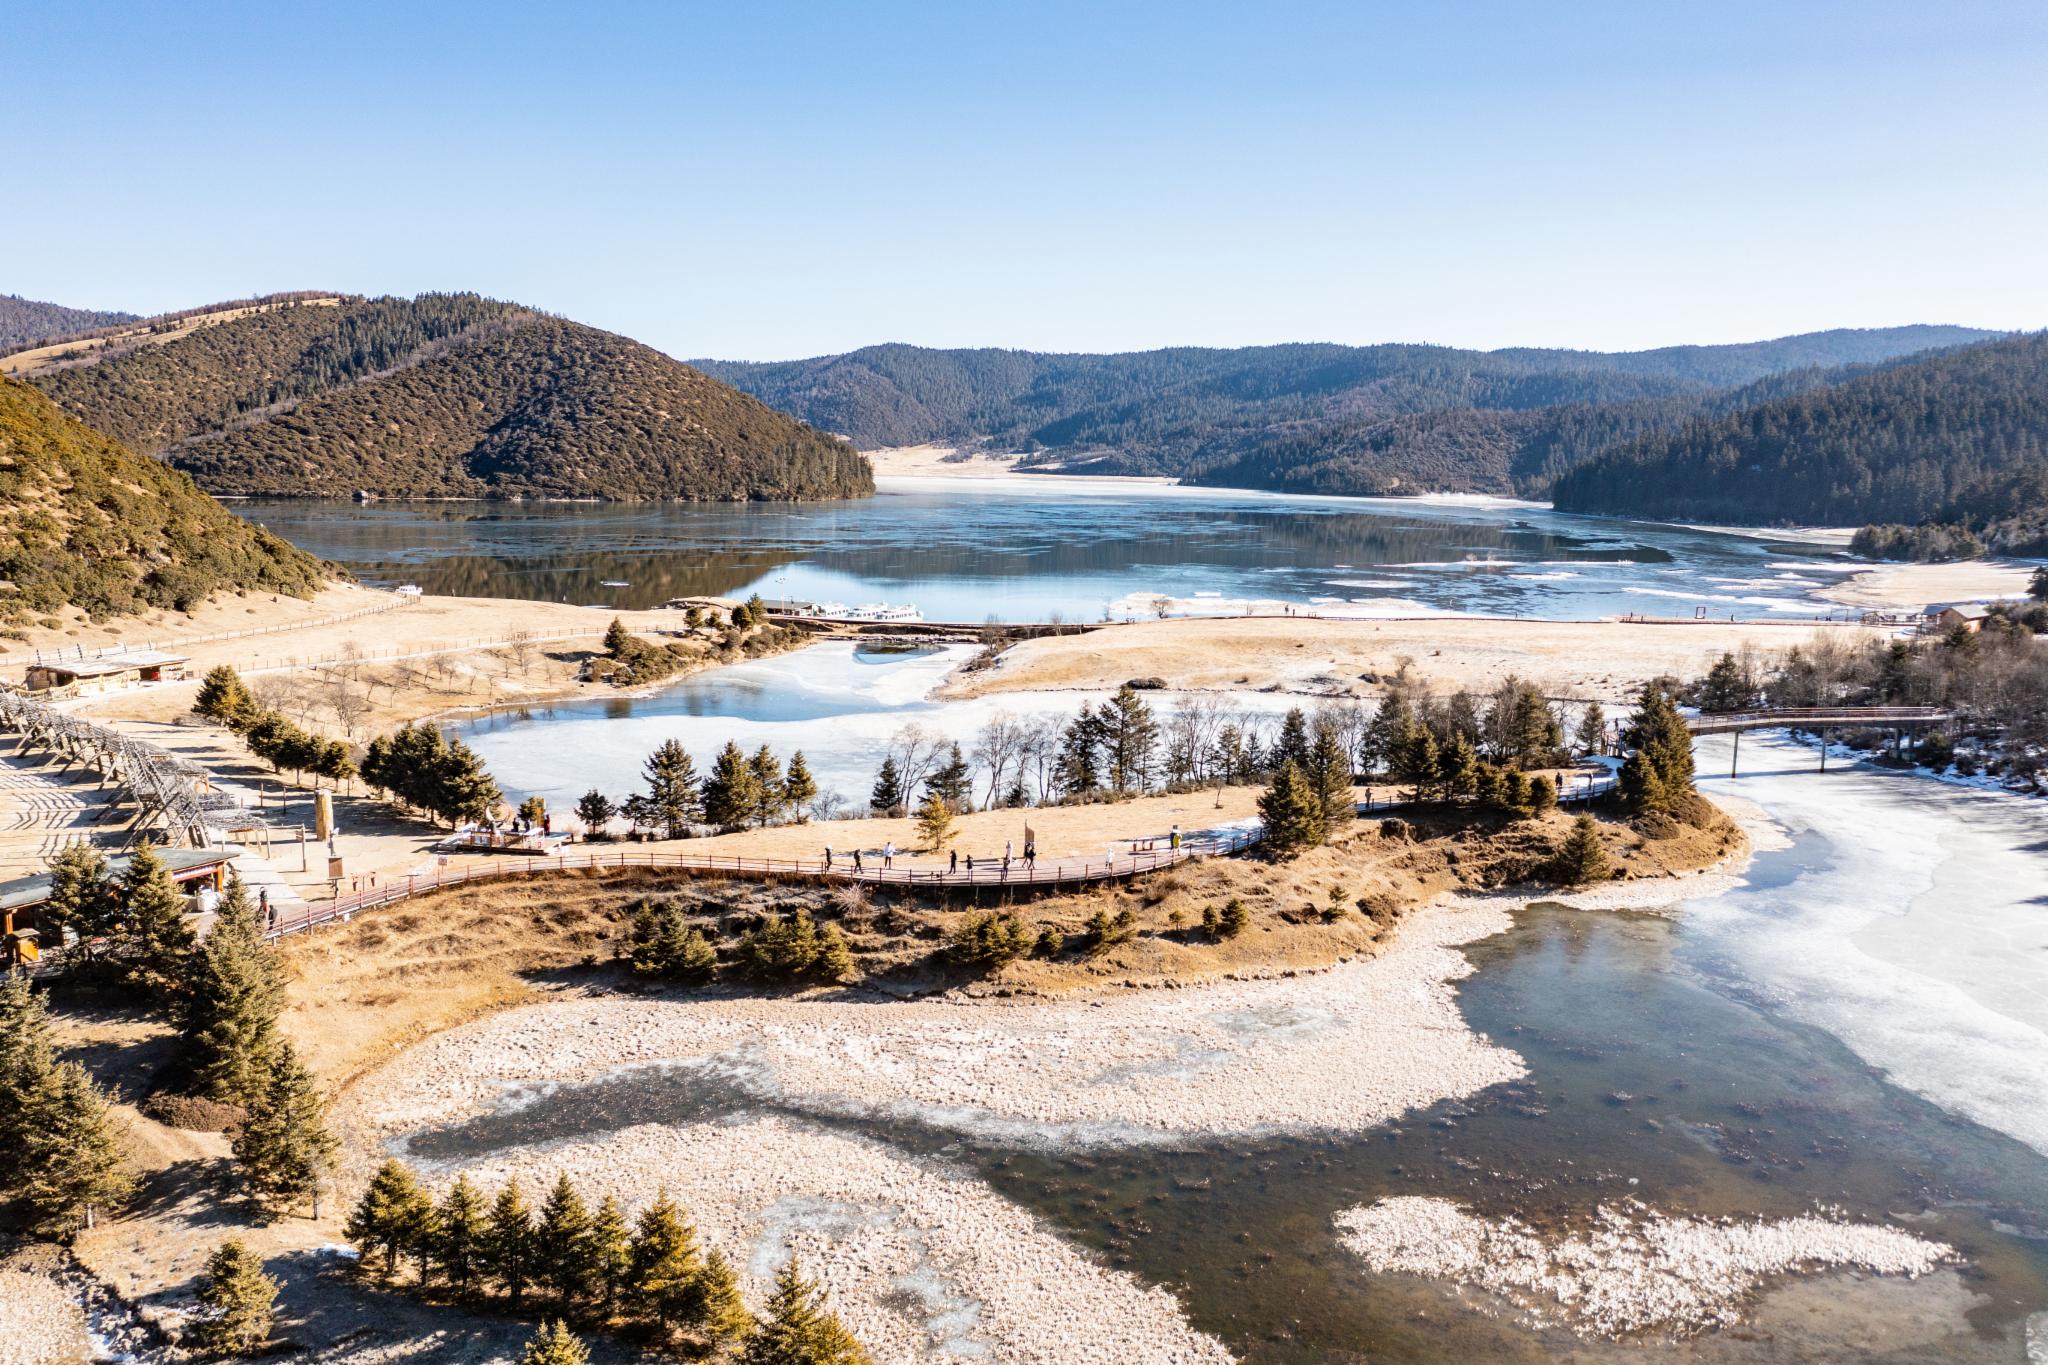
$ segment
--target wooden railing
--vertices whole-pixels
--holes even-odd
[[[563,854],[505,864],[483,864],[398,877],[381,886],[307,906],[302,913],[273,920],[265,936],[274,939],[416,896],[463,885],[574,872],[611,872],[645,868],[754,880],[801,880],[938,890],[990,888],[1058,888],[1110,881],[1162,870],[1202,856],[1226,856],[1256,845],[1263,836],[1255,829],[1184,842],[1181,847],[1086,860],[1030,865],[1013,858],[1006,869],[998,860],[981,859],[971,868],[895,867],[863,852],[862,867],[855,871],[850,855],[806,860],[641,852],[626,849],[577,855]]]
[[[1953,711],[1934,707],[1823,707],[1815,708],[1781,708],[1741,712],[1705,713],[1687,719],[1687,727],[1694,735],[1713,734],[1771,728],[1792,728],[1807,729],[1863,727],[1880,728],[1913,728],[1947,723],[1955,719]]]

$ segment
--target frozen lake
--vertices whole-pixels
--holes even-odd
[[[430,592],[643,607],[688,594],[916,605],[928,619],[971,623],[1148,615],[1160,594],[1201,612],[1240,610],[1242,602],[1289,603],[1372,614],[1463,613],[1569,619],[1625,614],[1762,618],[1841,611],[1814,594],[1854,563],[1816,543],[1561,514],[1533,505],[1470,499],[1353,499],[1037,478],[998,480],[884,479],[873,499],[815,504],[543,504],[257,501],[238,509],[299,545],[376,583],[417,582]]]

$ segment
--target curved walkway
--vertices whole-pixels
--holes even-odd
[[[1187,841],[1179,848],[1088,860],[1059,860],[1028,866],[1014,860],[1006,871],[999,862],[983,859],[973,869],[895,868],[867,858],[858,872],[848,858],[799,860],[642,853],[621,849],[615,852],[558,855],[405,876],[378,887],[307,906],[301,913],[274,920],[265,936],[274,939],[357,913],[442,889],[478,882],[513,880],[578,871],[620,871],[636,868],[662,869],[749,880],[780,880],[940,890],[991,888],[1057,889],[1118,880],[1175,866],[1197,857],[1230,855],[1256,844],[1262,835],[1254,829]]]
[[[1917,728],[1948,723],[1956,718],[1952,711],[1934,707],[1824,707],[1820,708],[1779,708],[1746,712],[1705,713],[1686,719],[1687,728],[1694,735],[1730,733],[1771,728],[1813,729],[1862,727],[1881,728]]]

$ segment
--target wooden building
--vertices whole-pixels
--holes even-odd
[[[173,680],[185,677],[187,657],[150,649],[134,649],[87,658],[61,659],[31,663],[25,679],[29,691],[83,696],[100,695],[139,684]]]

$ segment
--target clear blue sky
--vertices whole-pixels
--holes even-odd
[[[1083,350],[1310,340],[1625,348],[1920,321],[2021,328],[2048,326],[2048,5],[2037,0],[1408,3],[1093,3],[341,4],[63,1],[12,5],[0,30],[0,78],[10,123],[0,224],[0,292],[145,313],[271,290],[318,286],[367,293],[473,288],[629,334],[681,356],[779,358],[887,341]]]

